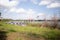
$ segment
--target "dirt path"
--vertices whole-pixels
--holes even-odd
[[[17,33],[11,32],[13,33],[8,33],[7,38],[7,40],[44,40],[44,38],[38,38],[26,35],[27,34],[21,33],[19,33],[15,32]]]

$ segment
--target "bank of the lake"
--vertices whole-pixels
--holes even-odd
[[[23,27],[18,25],[8,24],[4,23],[6,22],[0,22],[0,31],[4,31],[8,33],[6,33],[7,37],[6,39],[9,40],[60,40],[60,30],[58,29],[52,29],[44,27],[33,27],[29,26]],[[19,35],[20,35],[20,36],[19,37]],[[13,37],[14,37],[14,38],[13,39]]]

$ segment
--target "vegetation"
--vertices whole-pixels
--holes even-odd
[[[18,26],[18,25],[6,24],[5,22],[0,21],[0,31],[4,31],[7,32],[7,38],[9,39],[8,37],[9,37],[9,35],[12,35],[13,34],[14,36],[17,36],[19,34],[20,36],[16,37],[16,40],[40,40],[41,39],[41,40],[60,40],[60,30],[57,29],[50,29],[50,28],[46,28],[46,27],[33,27],[28,25],[27,26]],[[13,40],[12,38],[11,40]],[[31,38],[31,37],[33,37]],[[16,33],[16,34],[15,33]],[[15,35],[14,34],[15,34]],[[22,36],[21,35],[22,35]],[[24,36],[25,35],[25,36]],[[27,39],[26,39],[27,38]],[[15,39],[14,40],[15,40]]]

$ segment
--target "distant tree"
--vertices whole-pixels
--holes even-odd
[[[0,15],[1,17],[1,13],[0,11]]]
[[[55,28],[57,28],[58,23],[57,14],[58,13],[54,13],[52,19],[53,23],[52,27]]]
[[[0,22],[1,20],[1,11],[0,13]]]
[[[60,21],[60,13],[59,11],[59,16],[58,20]]]
[[[48,27],[48,22],[46,18],[47,18],[45,14],[44,17],[44,21],[43,25],[44,27]]]

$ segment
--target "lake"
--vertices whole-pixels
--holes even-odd
[[[7,23],[11,24],[23,26],[26,26],[28,22],[29,23],[33,23],[36,24],[34,23],[38,24],[49,23],[47,24],[53,25],[54,22],[52,21],[10,21]],[[57,23],[60,28],[60,21],[57,22]]]

